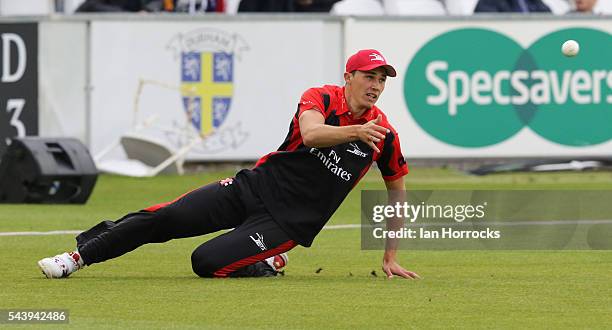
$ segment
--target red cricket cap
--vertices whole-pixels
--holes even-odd
[[[396,76],[396,71],[391,65],[387,64],[387,62],[383,55],[379,51],[372,49],[365,49],[359,51],[351,56],[347,61],[346,66],[346,72],[361,71],[368,71],[382,66],[385,68],[387,76],[394,77]]]

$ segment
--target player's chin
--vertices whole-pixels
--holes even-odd
[[[366,107],[369,108],[370,108],[375,105],[376,101],[378,100],[376,99],[366,98],[363,102]]]

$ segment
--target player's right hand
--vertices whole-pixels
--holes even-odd
[[[374,151],[379,153],[380,151],[376,145],[376,144],[385,138],[385,134],[389,133],[389,129],[382,126],[378,125],[382,120],[382,116],[379,114],[376,119],[370,121],[362,125],[361,126],[358,132],[359,139],[370,146]]]

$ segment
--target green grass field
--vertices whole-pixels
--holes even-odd
[[[36,236],[1,236],[0,309],[69,309],[71,328],[388,328],[612,328],[612,251],[399,251],[400,262],[407,268],[420,273],[422,280],[385,279],[380,270],[382,251],[360,251],[360,229],[323,230],[310,249],[298,247],[290,252],[290,261],[284,277],[257,279],[200,279],[191,272],[190,252],[208,237],[177,240],[158,245],[148,245],[124,256],[80,271],[67,280],[46,280],[36,267],[36,260],[74,247],[74,235]],[[68,230],[83,230],[103,219],[114,219],[128,212],[171,199],[184,192],[217,179],[230,176],[233,172],[218,172],[209,174],[141,179],[101,176],[90,200],[87,205],[0,205],[0,232]],[[450,170],[415,168],[407,178],[407,189],[612,189],[612,173],[520,174],[474,177]],[[377,171],[373,170],[351,194],[332,219],[329,224],[359,224],[359,189],[384,189]],[[65,328],[66,325],[46,325],[45,328]],[[40,324],[22,327],[41,328]]]

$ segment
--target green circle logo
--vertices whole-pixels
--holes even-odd
[[[474,28],[455,30],[441,35],[433,39],[418,51],[408,66],[404,80],[404,96],[409,111],[417,123],[432,136],[448,144],[464,147],[482,147],[497,144],[511,137],[526,126],[547,140],[569,146],[586,146],[602,143],[612,138],[612,72],[610,62],[612,55],[612,38],[608,33],[588,28],[560,30],[542,37],[526,50],[513,40],[495,31]],[[576,58],[565,58],[560,51],[561,44],[568,39],[578,40],[583,50]]]
[[[537,64],[537,69],[531,71],[531,80],[528,85],[530,90],[530,101],[537,109],[528,124],[533,131],[550,141],[569,146],[588,146],[605,142],[612,138],[612,41],[610,34],[596,30],[583,28],[579,29],[575,28],[557,31],[547,35],[537,41],[527,50]],[[561,44],[568,39],[578,40],[583,50],[579,55],[573,58],[566,58],[559,50]]]

